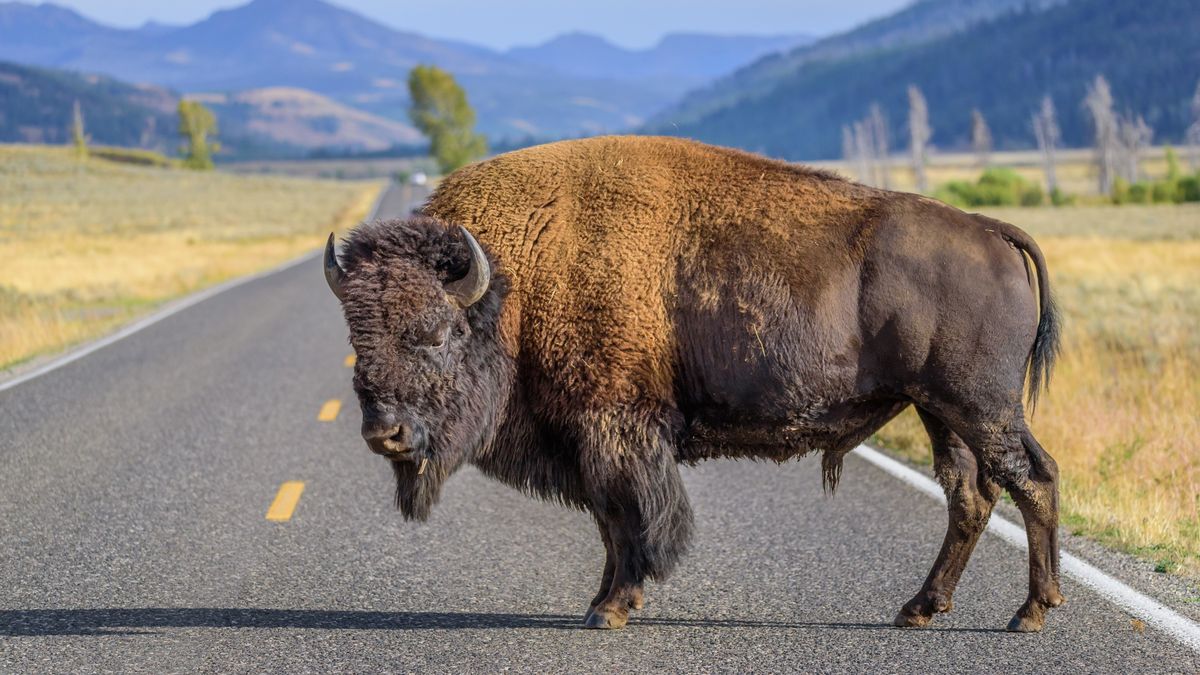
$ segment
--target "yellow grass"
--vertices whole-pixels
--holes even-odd
[[[365,218],[380,184],[255,177],[125,166],[94,159],[80,162],[66,149],[31,146],[0,146],[0,325],[0,369],[99,335],[168,299],[226,279],[264,269],[319,246],[329,231],[346,228]]]
[[[1047,257],[1053,285],[1066,321],[1064,347],[1049,394],[1043,397],[1031,425],[1037,437],[1058,462],[1062,473],[1063,524],[1071,530],[1129,550],[1155,561],[1160,570],[1200,576],[1200,205],[995,209],[987,213],[1029,229],[1038,239]],[[877,441],[919,461],[929,462],[928,442],[914,413],[907,413],[879,432]]]

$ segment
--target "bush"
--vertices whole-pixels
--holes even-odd
[[[1043,191],[1039,185],[1031,184],[1021,190],[1019,200],[1021,206],[1031,207],[1032,206],[1039,206],[1044,203],[1045,199]]]
[[[1143,204],[1152,202],[1153,193],[1151,185],[1146,182],[1138,182],[1129,186],[1128,193],[1128,198],[1131,203],[1138,203]]]
[[[1006,168],[990,168],[985,170],[976,183],[965,181],[953,181],[945,184],[935,191],[935,196],[943,201],[962,207],[1001,206],[1037,206],[1044,202],[1045,196],[1040,186],[1023,178],[1013,170]]]
[[[1175,202],[1200,202],[1200,171],[1196,174],[1179,179],[1176,184],[1175,193]]]
[[[1064,192],[1060,188],[1056,187],[1050,192],[1050,202],[1055,206],[1067,206],[1075,204],[1075,197]]]
[[[1168,180],[1153,183],[1151,187],[1151,201],[1155,203],[1167,203],[1176,202],[1177,180]]]
[[[1200,173],[1181,177],[1177,161],[1173,159],[1173,151],[1168,156],[1168,178],[1160,181],[1140,181],[1131,185],[1120,177],[1114,181],[1110,197],[1114,204],[1138,203],[1138,204],[1195,202],[1200,200]]]
[[[90,148],[90,156],[113,162],[144,166],[152,166],[166,168],[175,167],[177,162],[157,152],[141,149],[102,146]]]

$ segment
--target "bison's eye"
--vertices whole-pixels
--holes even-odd
[[[448,322],[441,322],[420,337],[419,342],[421,346],[439,348],[445,345],[450,330],[450,326]]]

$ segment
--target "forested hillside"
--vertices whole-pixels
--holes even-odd
[[[885,49],[891,49],[925,43],[963,30],[971,26],[1019,9],[1044,9],[1067,0],[918,0],[898,11],[801,47],[766,56],[687,94],[676,104],[655,115],[649,125],[689,123],[740,100],[768,93],[782,79],[794,74],[807,64],[817,61],[842,59]]]
[[[1142,115],[1155,131],[1155,142],[1179,142],[1190,119],[1189,103],[1200,74],[1200,5],[1193,0],[1075,0],[1040,12],[1025,9],[925,44],[808,63],[795,72],[778,78],[766,93],[741,100],[690,122],[681,121],[648,130],[691,137],[797,159],[831,158],[841,154],[840,127],[864,116],[871,102],[878,102],[887,114],[891,139],[906,139],[907,85],[921,87],[929,104],[935,146],[958,149],[968,144],[971,108],[978,108],[985,114],[998,148],[1032,147],[1030,116],[1044,95],[1051,95],[1059,111],[1064,143],[1083,146],[1090,131],[1080,104],[1087,83],[1101,73],[1111,82],[1118,111]]]
[[[0,62],[0,142],[65,143],[69,140],[74,102],[79,101],[88,135],[97,143],[161,149],[176,135],[177,125],[175,110],[178,96],[163,88],[131,85],[106,77],[65,72]]]

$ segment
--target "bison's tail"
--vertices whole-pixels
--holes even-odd
[[[1028,359],[1027,397],[1031,413],[1035,410],[1039,394],[1048,387],[1052,368],[1060,351],[1061,321],[1050,287],[1048,274],[1043,255],[1038,245],[1025,231],[1004,223],[1003,236],[1026,255],[1033,262],[1039,294],[1040,318]]]

